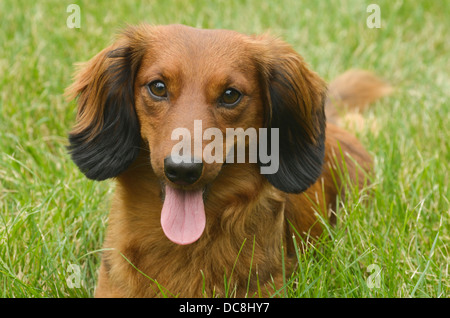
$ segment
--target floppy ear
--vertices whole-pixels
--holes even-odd
[[[73,97],[78,96],[78,106],[77,123],[69,135],[69,144],[68,149],[72,158],[79,168],[89,179],[102,180],[117,176],[126,169],[137,157],[141,140],[139,125],[134,105],[134,80],[143,52],[131,45],[131,40],[125,35],[115,44],[103,50],[83,66],[76,76],[75,81],[67,90],[67,94]]]
[[[265,175],[271,184],[282,191],[290,193],[299,193],[305,190],[313,184],[321,174],[324,157],[325,145],[325,123],[324,104],[326,97],[326,85],[322,79],[308,68],[302,57],[291,48],[288,44],[276,39],[265,37],[260,40],[266,48],[265,53],[259,57],[263,88],[265,92],[265,104],[266,128],[279,128],[279,168],[276,173]],[[269,141],[270,141],[270,129],[268,129]]]

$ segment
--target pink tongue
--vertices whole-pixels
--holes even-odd
[[[173,188],[169,186],[166,186],[165,191],[165,198],[161,214],[161,225],[166,236],[173,242],[182,245],[190,244],[199,239],[205,228],[205,214],[202,194],[202,190],[194,191],[187,191]]]

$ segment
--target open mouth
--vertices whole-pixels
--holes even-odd
[[[206,221],[203,194],[204,196],[204,189],[192,190],[187,190],[175,188],[165,184],[164,189],[164,201],[161,213],[161,224],[164,232],[168,239],[177,244],[182,245],[190,244],[198,240],[202,234],[205,228]]]

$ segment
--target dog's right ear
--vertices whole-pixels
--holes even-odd
[[[125,170],[137,157],[141,140],[139,124],[134,105],[134,81],[144,50],[133,46],[130,38],[134,32],[129,31],[116,43],[100,52],[88,62],[84,64],[76,76],[74,82],[66,91],[66,95],[72,98],[78,97],[78,106],[77,123],[69,135],[69,143],[68,149],[73,160],[79,168],[89,179],[102,180],[115,177]]]
[[[271,128],[279,129],[279,167],[277,172],[264,175],[270,183],[280,190],[289,193],[301,193],[311,186],[321,176],[325,150],[325,123],[324,104],[326,97],[326,86],[324,81],[314,72],[309,68],[301,56],[289,44],[277,39],[264,35],[255,39],[257,50],[254,54],[260,73],[266,121],[265,125],[268,129],[268,140],[270,141]]]

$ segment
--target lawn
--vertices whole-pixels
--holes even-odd
[[[349,68],[361,68],[373,71],[395,86],[394,94],[378,102],[364,114],[368,124],[355,132],[375,158],[375,177],[370,189],[355,189],[338,208],[338,225],[328,228],[321,245],[298,255],[299,267],[278,296],[289,297],[449,297],[450,192],[449,188],[450,138],[450,70],[449,57],[450,1],[262,1],[258,0],[238,1],[77,1],[80,9],[80,28],[69,28],[67,7],[76,1],[29,1],[1,0],[0,9],[0,297],[91,297],[94,291],[113,185],[112,181],[96,182],[87,180],[70,160],[66,150],[67,134],[75,121],[76,105],[65,101],[63,90],[71,83],[74,63],[87,60],[111,42],[116,32],[126,25],[144,21],[153,24],[181,23],[202,28],[225,28],[251,34],[269,31],[290,43],[327,82]],[[366,21],[371,13],[366,10],[370,3],[377,3],[381,11],[381,28],[368,28]]]

